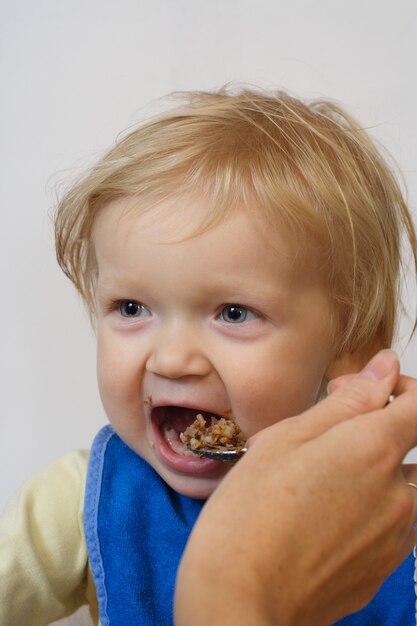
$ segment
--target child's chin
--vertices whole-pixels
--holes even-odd
[[[185,476],[172,475],[171,472],[166,472],[158,471],[163,480],[175,491],[182,495],[190,498],[206,500],[210,497],[222,480],[223,476],[214,478],[215,477]]]
[[[199,457],[186,450],[183,444],[174,446],[161,435],[159,428],[153,427],[153,444],[143,451],[148,461],[167,484],[178,493],[191,498],[200,499],[207,499],[217,487],[230,468],[228,464]]]

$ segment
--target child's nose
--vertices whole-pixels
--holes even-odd
[[[153,347],[146,364],[146,370],[164,377],[174,379],[189,376],[205,376],[209,374],[212,368],[211,362],[197,339],[192,332],[183,331],[173,329],[171,333],[164,333],[157,338],[157,341]]]

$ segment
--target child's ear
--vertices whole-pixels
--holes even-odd
[[[379,341],[374,341],[365,348],[351,353],[346,352],[334,358],[328,367],[325,373],[325,379],[328,381],[343,375],[356,373],[363,369],[366,364],[382,347]]]

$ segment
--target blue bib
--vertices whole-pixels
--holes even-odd
[[[90,564],[95,583],[102,626],[173,626],[173,602],[176,572],[190,532],[205,502],[182,496],[171,489],[148,464],[123,443],[110,426],[106,426],[96,436],[91,451],[87,477],[84,513],[84,525]],[[415,626],[414,557],[410,556],[385,583],[370,604],[362,610],[339,621],[336,626]]]

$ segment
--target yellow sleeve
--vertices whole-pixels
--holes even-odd
[[[88,455],[87,450],[70,453],[29,480],[17,494],[13,497],[0,520],[0,625],[5,626],[44,626],[73,612],[80,606],[87,603],[87,598],[91,593],[91,578],[88,571],[87,551],[83,531],[83,504]]]

